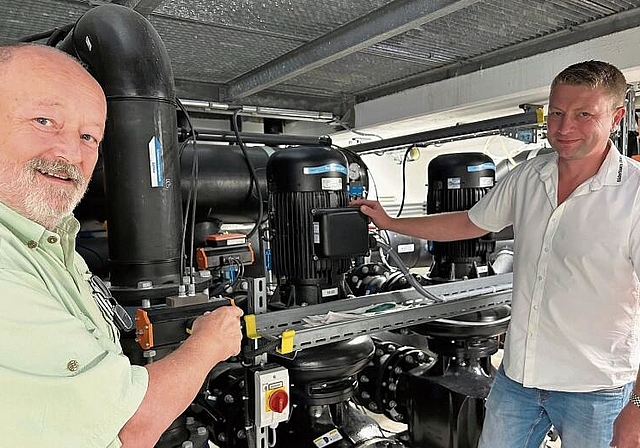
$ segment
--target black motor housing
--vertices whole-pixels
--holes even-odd
[[[436,156],[428,165],[428,176],[427,214],[468,210],[493,187],[495,180],[495,164],[491,158],[481,153],[460,153]],[[434,280],[451,281],[465,278],[475,278],[486,274],[486,258],[493,250],[496,243],[477,239],[449,242],[431,242],[430,251],[435,257],[429,276]]]
[[[348,181],[347,160],[340,151],[327,147],[299,147],[294,149],[278,151],[269,158],[267,165],[267,177],[269,189],[271,244],[274,274],[279,281],[284,294],[283,301],[288,304],[319,303],[339,298],[338,276],[348,270],[350,261],[347,257],[321,257],[316,247],[321,235],[318,221],[314,221],[314,214],[316,210],[344,208],[348,205]]]

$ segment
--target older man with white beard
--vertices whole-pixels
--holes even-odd
[[[75,238],[80,225],[70,214],[84,194],[98,156],[98,148],[103,136],[107,109],[105,97],[98,83],[71,57],[52,48],[34,45],[0,47],[0,309],[0,446],[59,447],[151,447],[174,419],[191,403],[207,374],[214,365],[239,351],[241,336],[239,321],[242,312],[234,307],[224,307],[196,319],[191,335],[180,348],[161,360],[147,366],[132,366],[122,352],[113,320],[101,313],[92,295],[88,280],[91,276],[85,263],[75,251]]]

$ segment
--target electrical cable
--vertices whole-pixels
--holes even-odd
[[[53,30],[53,32],[49,38],[47,39],[46,44],[48,46],[54,47],[66,37],[76,24],[72,24],[68,24],[57,28]]]
[[[249,240],[259,229],[264,217],[264,207],[262,193],[255,169],[250,159],[246,148],[241,138],[239,130],[238,120],[241,109],[236,109],[233,114],[232,123],[233,130],[238,144],[244,156],[248,169],[249,169],[251,178],[255,186],[259,203],[259,210],[258,217],[254,226],[251,231],[246,235]]]
[[[185,261],[186,241],[186,231],[189,221],[189,214],[191,211],[191,233],[190,237],[189,276],[191,284],[195,284],[193,259],[195,240],[195,220],[197,204],[198,163],[197,135],[188,112],[180,100],[176,98],[177,105],[183,112],[191,130],[191,136],[187,138],[183,144],[182,150],[186,147],[186,143],[191,139],[193,146],[193,155],[191,171],[191,176],[187,202],[184,213],[183,222],[181,249],[181,279],[180,284],[183,284],[183,278],[186,273]]]
[[[185,261],[186,261],[185,253],[187,221],[190,209],[191,197],[192,192],[190,188],[189,190],[185,210],[183,215],[182,232],[181,239],[180,270],[181,279],[180,282],[181,286],[183,284],[183,280],[182,280],[186,273],[185,271],[186,265]]]
[[[198,162],[199,158],[198,156],[196,139],[193,140],[194,152],[194,157],[195,163],[192,164],[192,175],[193,197],[193,202],[191,212],[190,255],[189,253],[190,281],[191,284],[195,284],[195,273],[193,261],[195,250],[195,226],[197,203],[198,181],[198,175],[199,171]]]
[[[406,194],[406,165],[409,154],[412,148],[412,146],[406,149],[403,159],[402,166],[402,195],[401,204],[399,209],[396,215],[396,218],[400,216],[403,210],[405,202]]]
[[[16,41],[20,43],[34,42],[45,38],[49,38],[58,28],[54,28],[54,29],[49,30],[31,35],[25,36],[21,38],[20,38]]]
[[[414,287],[417,292],[423,296],[437,303],[443,303],[443,299],[433,294],[424,288],[409,271],[398,254],[391,246],[380,240],[376,240],[377,244],[385,250],[387,254],[395,263],[398,268],[404,275],[410,285]]]
[[[181,159],[184,151],[189,142],[193,139],[193,135],[189,135],[181,144],[179,150],[179,159]]]
[[[359,131],[345,123],[341,120],[337,118],[335,118],[328,123],[330,124],[334,122],[337,123],[346,130],[355,134],[358,135],[366,137],[374,137],[380,139],[378,140],[382,140],[384,139],[380,135],[371,133],[367,133],[360,131]]]

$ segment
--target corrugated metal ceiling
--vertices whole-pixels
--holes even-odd
[[[612,32],[640,25],[640,1],[606,0],[457,0],[327,0],[320,2],[312,0],[113,0],[146,14],[165,42],[172,60],[179,96],[186,98],[269,106],[327,110],[341,115],[355,102],[377,97],[407,88],[506,62]],[[71,23],[92,7],[106,2],[66,0],[0,0],[0,43],[10,43],[22,37]]]

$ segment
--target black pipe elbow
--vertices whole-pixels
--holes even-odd
[[[90,10],[81,17],[65,41],[61,44],[61,48],[87,64],[90,71],[102,87],[107,97],[137,97],[163,99],[174,102],[175,98],[174,80],[170,60],[165,46],[157,32],[146,18],[130,8],[118,5],[110,4],[96,7]]]
[[[155,288],[159,296],[167,293],[167,287],[179,285],[182,221],[180,179],[174,80],[168,53],[158,33],[144,17],[131,9],[112,4],[94,7],[79,19],[71,32],[60,45],[61,49],[79,58],[102,86],[107,98],[108,113],[102,149],[107,210],[110,281],[120,291],[137,288],[141,281],[153,285],[146,296],[153,298]]]

